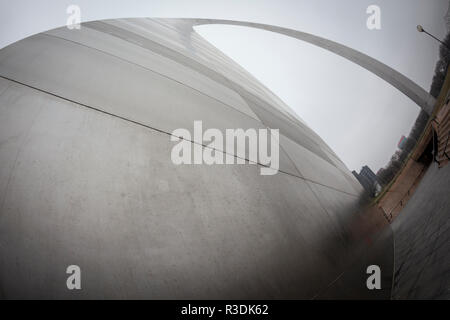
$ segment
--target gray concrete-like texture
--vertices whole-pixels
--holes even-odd
[[[450,164],[440,169],[434,162],[427,171],[414,194],[392,225],[395,237],[395,272],[392,299],[450,299],[450,191]]]
[[[196,34],[193,29],[180,20],[121,19],[83,23],[80,30],[56,29],[27,38],[0,50],[0,298],[141,298],[155,299],[284,298],[328,298],[349,296],[371,298],[388,298],[392,255],[379,255],[381,248],[392,247],[390,229],[366,232],[374,241],[369,243],[362,238],[362,188],[335,153],[296,115],[278,98],[238,65]],[[192,129],[194,120],[202,120],[204,129],[269,128],[280,129],[280,172],[271,176],[260,176],[258,164],[224,165],[175,165],[171,160],[171,132],[178,128]],[[383,266],[383,291],[370,291],[365,287],[367,263]],[[67,290],[65,269],[72,264],[80,266],[82,273],[82,290]]]

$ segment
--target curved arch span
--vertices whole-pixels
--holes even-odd
[[[241,21],[214,19],[198,19],[182,18],[180,19],[162,19],[165,20],[176,20],[187,23],[192,27],[197,25],[218,24],[233,25],[244,26],[273,32],[281,34],[307,42],[332,52],[357,64],[386,81],[403,93],[412,100],[429,115],[432,113],[435,102],[435,98],[431,96],[428,92],[411,80],[402,74],[377,60],[363,53],[336,42],[307,33],[291,29],[265,24]]]

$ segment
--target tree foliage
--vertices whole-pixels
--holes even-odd
[[[388,184],[400,170],[403,164],[418,141],[428,121],[429,117],[427,113],[421,110],[413,126],[412,127],[402,150],[397,150],[391,158],[387,165],[379,170],[377,174],[377,178],[380,184],[384,186]],[[436,64],[435,71],[430,89],[430,93],[433,97],[437,98],[442,88],[450,61],[450,50],[447,48],[450,47],[450,32],[443,41],[447,46],[441,44],[439,51],[439,59]]]

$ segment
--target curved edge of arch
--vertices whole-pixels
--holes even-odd
[[[399,72],[383,63],[361,52],[336,42],[307,33],[292,29],[271,25],[251,22],[231,20],[215,19],[187,18],[163,18],[162,20],[178,21],[191,27],[199,25],[218,24],[233,25],[249,27],[268,31],[284,35],[301,40],[325,49],[359,65],[389,83],[412,100],[423,110],[430,116],[435,106],[436,99],[420,86]]]

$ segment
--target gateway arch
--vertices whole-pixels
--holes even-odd
[[[272,25],[244,21],[213,19],[180,19],[193,26],[199,25],[218,24],[232,25],[249,27],[268,31],[281,34],[307,42],[332,52],[357,64],[381,78],[403,93],[413,101],[429,115],[431,114],[435,103],[435,98],[431,96],[428,92],[407,77],[395,70],[379,61],[363,53],[341,44],[330,40],[307,33],[296,30],[281,27]]]

